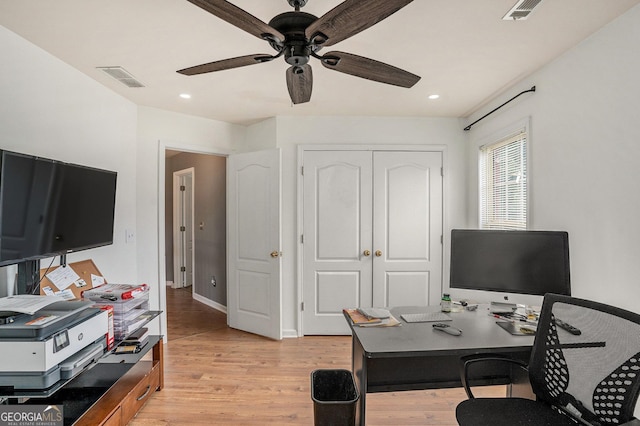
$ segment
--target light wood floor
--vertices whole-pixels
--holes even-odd
[[[164,347],[165,372],[163,390],[155,393],[130,424],[134,426],[159,425],[263,425],[268,424],[313,425],[313,402],[310,395],[310,373],[317,368],[351,369],[351,338],[347,336],[306,336],[302,338],[274,341],[230,328],[226,325],[226,315],[192,299],[190,289],[167,289],[168,342]],[[457,425],[454,414],[455,405],[465,397],[462,389],[438,390],[367,394],[367,425]],[[483,395],[504,395],[504,387],[483,388]]]

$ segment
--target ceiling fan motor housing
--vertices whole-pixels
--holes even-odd
[[[291,65],[298,66],[304,65],[308,63],[311,52],[319,49],[312,45],[306,37],[305,32],[306,28],[312,23],[316,21],[317,17],[308,13],[296,11],[282,13],[276,16],[269,22],[270,26],[277,30],[285,36],[285,39],[281,46],[271,44],[274,49],[279,50],[284,49],[284,53],[285,61]]]

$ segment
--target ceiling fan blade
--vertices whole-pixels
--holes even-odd
[[[317,45],[330,46],[356,34],[372,26],[381,21],[413,1],[414,0],[346,0],[325,14],[308,26],[305,32],[307,38]]]
[[[371,59],[343,52],[335,51],[324,54],[321,60],[322,65],[329,69],[359,77],[383,83],[409,88],[417,83],[421,77],[396,67]]]
[[[275,58],[271,56],[262,54],[254,54],[211,62],[187,68],[177,71],[178,73],[190,76],[200,74],[218,71],[235,68],[266,62],[267,62]]]
[[[306,64],[301,66],[292,66],[287,69],[286,76],[287,85],[291,100],[295,104],[305,103],[310,101],[312,90],[313,82],[312,69],[310,65]]]
[[[274,40],[278,41],[279,43],[283,42],[285,38],[283,34],[269,25],[235,5],[224,0],[187,0],[191,3],[237,27],[261,39]]]

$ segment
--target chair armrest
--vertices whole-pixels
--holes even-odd
[[[469,384],[468,375],[469,366],[477,362],[498,361],[513,364],[517,366],[528,373],[528,367],[526,363],[520,360],[513,359],[499,354],[476,354],[463,357],[460,358],[461,362],[460,371],[461,381],[464,389],[469,399],[473,399],[474,397]]]

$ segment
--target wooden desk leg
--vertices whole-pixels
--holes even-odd
[[[158,391],[162,389],[164,384],[164,376],[163,353],[163,337],[158,342],[153,348],[153,362],[155,365],[156,361],[159,365],[159,385],[157,389]]]
[[[352,371],[359,393],[359,398],[356,405],[356,424],[363,426],[365,425],[366,401],[367,380],[366,361],[364,354],[364,351],[358,339],[354,335],[352,338]]]

